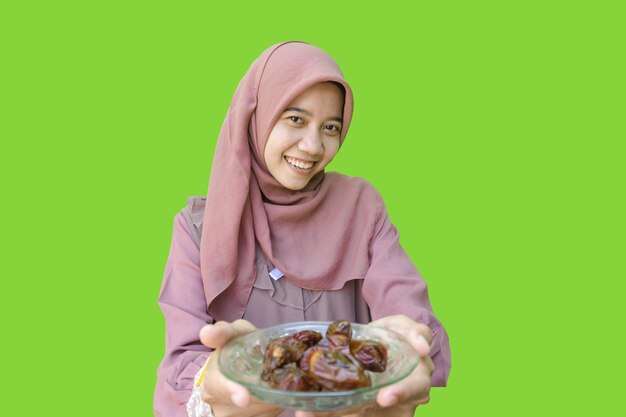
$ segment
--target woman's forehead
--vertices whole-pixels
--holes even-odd
[[[343,90],[338,87],[335,83],[329,82],[321,82],[313,85],[300,92],[288,105],[292,105],[296,103],[319,98],[338,100],[343,102],[344,98]]]

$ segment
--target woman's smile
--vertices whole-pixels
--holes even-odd
[[[288,156],[285,156],[284,159],[288,165],[296,174],[303,175],[308,175],[312,170],[316,162],[317,161],[309,161],[296,158]]]

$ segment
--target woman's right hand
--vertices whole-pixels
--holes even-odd
[[[256,330],[255,326],[245,320],[238,320],[231,323],[220,321],[214,324],[204,326],[200,331],[200,339],[203,344],[216,350],[209,357],[204,375],[202,397],[203,401],[210,405],[216,417],[249,417],[253,416],[274,417],[284,411],[275,405],[262,402],[251,396],[246,388],[226,378],[219,370],[217,361],[220,348],[233,338]]]

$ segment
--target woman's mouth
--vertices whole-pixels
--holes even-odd
[[[308,161],[302,160],[288,156],[285,156],[284,158],[288,165],[296,172],[300,174],[308,174],[311,170],[314,165],[315,165],[315,161]]]

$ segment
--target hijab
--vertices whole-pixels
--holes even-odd
[[[344,91],[343,120],[340,141],[344,141],[350,124],[353,108],[352,91],[335,61],[321,49],[303,42],[286,42],[269,47],[254,61],[236,89],[218,138],[209,183],[200,245],[201,273],[209,313],[217,320],[233,321],[242,317],[255,279],[256,251],[257,244],[269,261],[298,286],[311,290],[332,290],[342,288],[346,281],[363,277],[368,267],[368,247],[377,211],[363,183],[339,174],[318,172],[303,189],[296,191],[287,189],[271,176],[263,159],[265,144],[274,125],[287,106],[301,93],[315,84],[328,81],[340,84]]]

